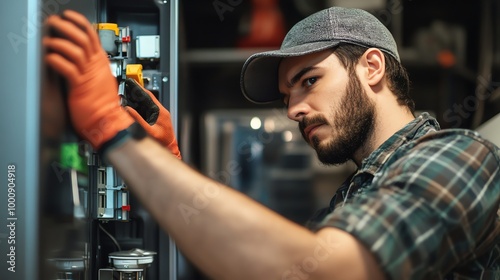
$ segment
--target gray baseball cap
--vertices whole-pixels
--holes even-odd
[[[294,25],[287,34],[279,50],[256,53],[247,59],[242,69],[240,81],[241,90],[246,98],[255,103],[267,103],[281,98],[278,87],[278,67],[282,58],[300,56],[328,49],[343,43],[348,43],[370,48],[375,47],[388,54],[400,61],[396,43],[391,33],[375,16],[364,10],[338,7],[332,7],[313,14]]]

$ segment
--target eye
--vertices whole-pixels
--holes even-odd
[[[318,81],[317,77],[313,77],[305,79],[304,78],[303,85],[303,86],[308,87],[310,87]]]

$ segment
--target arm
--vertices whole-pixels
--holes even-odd
[[[192,169],[150,138],[138,141],[128,138],[123,138],[107,149],[107,157],[141,202],[152,214],[162,228],[171,235],[185,255],[212,278],[227,279],[381,279],[381,273],[372,256],[350,235],[332,228],[322,230],[315,234],[281,217],[240,193],[203,176]],[[134,121],[118,104],[118,97],[116,93],[116,83],[109,70],[107,58],[100,49],[95,31],[84,17],[74,12],[64,12],[63,17],[53,16],[47,19],[47,24],[61,32],[66,38],[44,38],[44,44],[50,51],[46,56],[47,63],[69,80],[70,88],[69,105],[75,130],[92,143],[96,149],[115,139],[118,132],[129,126]]]
[[[382,274],[373,257],[352,236],[333,228],[326,228],[315,234],[285,219],[236,191],[207,178],[188,167],[150,139],[138,141],[132,140],[109,152],[108,157],[120,174],[122,174],[134,193],[153,215],[163,229],[172,236],[183,253],[207,274],[217,279],[306,279],[378,279],[383,279]]]

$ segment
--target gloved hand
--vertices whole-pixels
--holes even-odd
[[[102,48],[96,31],[84,16],[74,11],[66,11],[60,16],[50,16],[46,21],[47,28],[55,32],[58,36],[45,36],[42,41],[48,52],[45,56],[46,63],[66,79],[69,87],[68,104],[72,123],[76,132],[82,137],[90,142],[94,148],[98,149],[116,136],[118,132],[127,128],[135,121],[119,104],[118,88],[116,78],[112,75],[107,56]]]
[[[175,136],[169,111],[162,106],[162,105],[152,93],[144,88],[133,79],[125,79],[125,94],[127,102],[126,107],[128,112],[148,133],[165,147],[169,149],[174,155],[180,159],[181,156]]]

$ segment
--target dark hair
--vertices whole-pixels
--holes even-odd
[[[406,106],[413,114],[415,109],[415,104],[409,94],[410,88],[410,83],[407,71],[406,70],[399,61],[397,61],[394,57],[383,52],[385,59],[385,74],[387,78],[389,88],[396,96],[399,105]],[[354,67],[357,63],[360,57],[365,53],[368,48],[351,44],[341,44],[333,49],[334,52],[347,70],[353,73]]]

